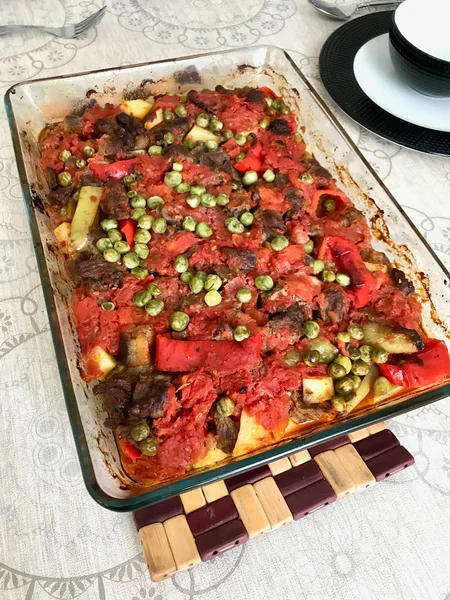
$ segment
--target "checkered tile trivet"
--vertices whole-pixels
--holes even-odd
[[[134,512],[135,521],[144,550],[152,580],[157,581],[167,578],[177,571],[187,569],[260,535],[287,524],[354,492],[365,489],[414,463],[414,458],[399,442],[395,435],[381,423],[332,440],[228,479],[216,482]]]

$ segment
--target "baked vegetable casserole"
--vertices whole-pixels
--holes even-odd
[[[226,89],[220,86],[213,91],[191,91],[185,96],[144,94],[142,89],[120,104],[98,104],[93,98],[59,123],[46,127],[40,136],[41,163],[50,187],[46,206],[55,222],[55,234],[74,281],[73,308],[83,360],[83,377],[90,382],[108,414],[107,425],[114,430],[126,471],[136,482],[153,483],[266,446],[316,423],[330,421],[368,404],[381,402],[410,388],[426,387],[450,375],[450,360],[445,342],[427,337],[422,328],[421,305],[410,280],[383,254],[373,249],[367,220],[304,144],[302,129],[286,102],[269,88]]]

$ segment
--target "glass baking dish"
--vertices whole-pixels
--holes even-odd
[[[253,454],[231,459],[219,466],[191,472],[187,475],[150,488],[137,484],[128,477],[121,464],[113,434],[103,426],[105,415],[92,390],[82,379],[78,370],[79,350],[70,301],[72,285],[67,273],[64,257],[56,244],[51,220],[42,201],[47,191],[45,180],[39,166],[38,135],[46,124],[62,120],[82,99],[93,94],[99,102],[116,101],[125,93],[138,87],[143,81],[152,83],[152,93],[185,93],[190,89],[214,88],[218,84],[228,87],[268,85],[287,99],[305,129],[305,141],[311,145],[319,162],[330,171],[358,208],[366,214],[372,229],[375,249],[384,251],[395,264],[403,269],[414,283],[423,303],[423,323],[428,335],[445,339],[448,345],[450,335],[443,320],[449,316],[449,273],[423,238],[288,54],[279,48],[262,46],[50,78],[20,83],[10,88],[6,93],[5,102],[44,293],[67,407],[86,487],[94,499],[106,508],[119,511],[133,510],[191,489],[263,464],[309,446],[436,401],[450,395],[450,379],[427,389],[415,390],[380,404],[367,406],[341,420],[314,426],[289,439],[284,439]]]

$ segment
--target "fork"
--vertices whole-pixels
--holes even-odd
[[[18,31],[34,29],[46,32],[59,37],[69,39],[78,37],[88,29],[98,24],[103,17],[106,11],[106,6],[103,7],[80,22],[75,24],[70,24],[60,27],[51,27],[32,25],[15,25],[0,26],[0,35],[2,35]]]

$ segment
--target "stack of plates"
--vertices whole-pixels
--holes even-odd
[[[349,22],[335,31],[324,44],[320,57],[320,71],[323,82],[328,92],[338,105],[352,118],[367,129],[380,136],[408,148],[431,154],[450,156],[450,98],[432,98],[415,91],[399,76],[392,63],[389,51],[389,30],[392,20],[392,11],[365,15]]]

